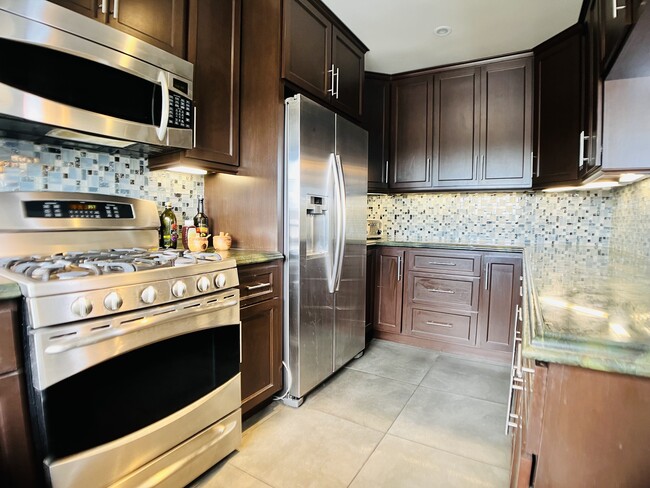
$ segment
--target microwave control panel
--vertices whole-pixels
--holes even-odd
[[[168,127],[172,128],[191,129],[192,127],[192,102],[190,99],[172,91],[168,92],[170,97],[169,108],[169,116]]]

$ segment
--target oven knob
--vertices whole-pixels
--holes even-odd
[[[113,291],[106,296],[104,300],[104,304],[106,308],[111,311],[116,311],[121,308],[123,304],[123,300],[121,296],[117,292]]]
[[[221,288],[225,286],[226,282],[226,277],[224,274],[220,273],[215,277],[214,283],[215,281],[215,285],[217,288]]]
[[[206,292],[210,287],[210,281],[207,277],[203,276],[197,281],[197,289],[201,292]]]
[[[157,297],[157,293],[156,289],[152,286],[148,286],[142,291],[140,299],[146,304],[153,304]]]
[[[187,290],[186,284],[182,281],[176,281],[172,286],[172,292],[175,297],[180,298],[184,296]]]
[[[79,317],[83,318],[87,316],[92,312],[93,308],[91,301],[85,297],[80,297],[72,303],[71,310],[73,314]]]

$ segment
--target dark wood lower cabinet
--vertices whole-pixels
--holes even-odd
[[[367,250],[366,273],[366,315],[365,330],[366,343],[367,345],[372,338],[373,334],[374,310],[374,303],[375,287],[374,289],[376,264],[377,249],[373,247],[368,247]]]
[[[402,314],[403,271],[404,255],[404,250],[399,248],[381,248],[377,251],[374,290],[375,288],[375,301],[374,326],[375,330],[399,334],[401,330]]]
[[[374,285],[375,292],[374,337],[439,350],[483,357],[495,361],[510,362],[514,345],[515,327],[521,301],[521,289],[522,257],[520,253],[466,251],[462,250],[385,247],[378,247]]]
[[[282,337],[281,304],[279,298],[275,298],[241,309],[242,335],[242,362],[241,366],[242,412],[246,413],[269,398],[280,390],[282,386]]]
[[[0,486],[7,487],[29,487],[40,486],[39,472],[34,459],[25,388],[25,377],[22,367],[22,356],[19,341],[19,330],[20,324],[15,300],[0,302]]]
[[[239,271],[241,302],[240,318],[242,325],[242,352],[241,375],[242,412],[246,414],[267,401],[282,388],[282,302],[281,261],[276,262],[244,266]]]
[[[478,339],[480,348],[502,351],[509,353],[513,350],[515,330],[515,325],[522,297],[522,260],[521,255],[514,255],[503,253],[492,253],[483,255],[483,275],[481,283],[480,307],[478,321],[479,332]]]
[[[513,437],[513,469],[510,486],[520,488],[532,486],[536,488],[579,486],[590,487],[647,487],[650,479],[650,415],[650,378],[603,372],[552,363],[540,364],[534,366],[534,377],[529,380],[533,385],[530,394],[529,408],[522,408],[523,418]]]

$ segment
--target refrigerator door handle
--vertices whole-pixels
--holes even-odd
[[[346,218],[346,198],[345,183],[342,164],[340,155],[336,153],[335,158],[336,177],[337,203],[337,210],[336,214],[337,224],[337,234],[336,238],[337,244],[337,251],[335,256],[336,262],[335,287],[335,291],[339,290],[342,272],[345,249],[346,227],[347,223]]]

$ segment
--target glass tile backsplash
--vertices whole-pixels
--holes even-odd
[[[540,192],[469,193],[444,193],[373,195],[368,197],[369,218],[382,220],[386,238],[394,240],[424,240],[428,238],[474,241],[478,240],[521,243],[606,245],[628,254],[650,258],[650,179],[617,189],[583,192],[544,193]]]
[[[145,158],[134,158],[104,153],[87,152],[48,145],[40,145],[25,141],[0,138],[0,191],[45,191],[84,192],[124,196],[152,200],[158,203],[162,209],[165,201],[172,201],[176,213],[180,219],[183,213],[191,217],[196,213],[197,197],[204,195],[204,176],[191,175],[162,171],[149,172]]]

